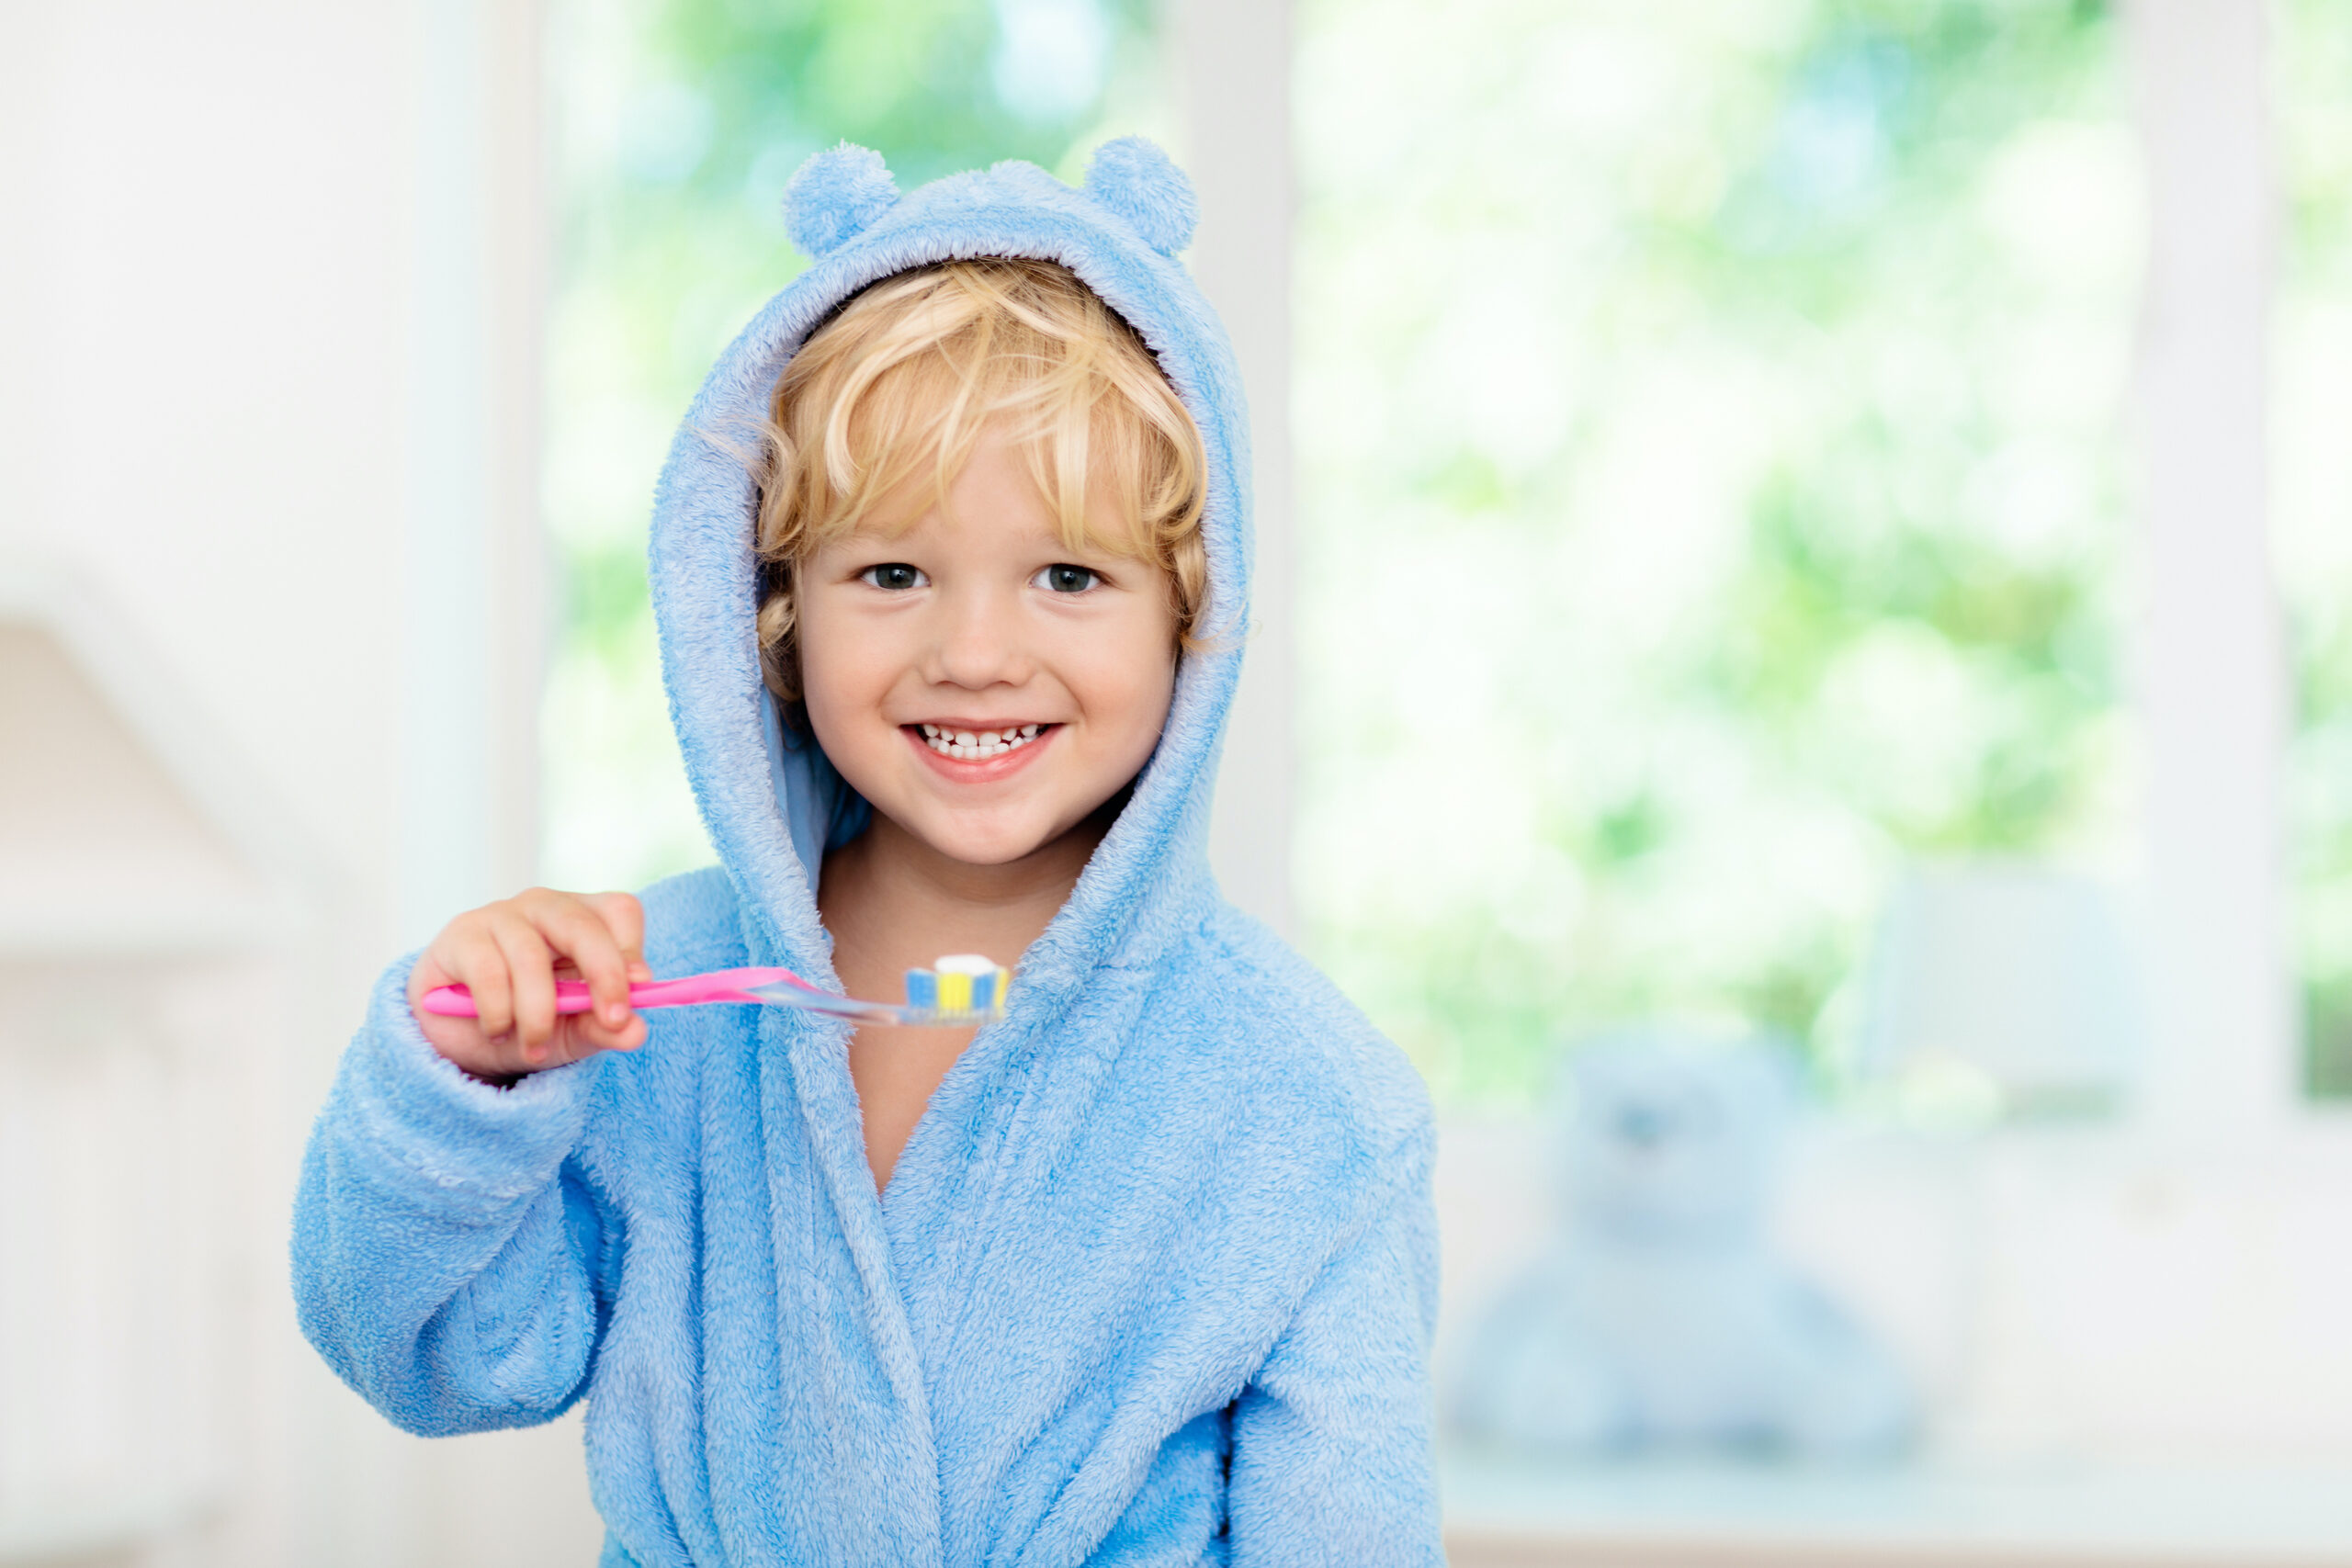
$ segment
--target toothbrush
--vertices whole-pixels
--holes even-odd
[[[1001,1018],[1012,973],[979,954],[956,954],[941,957],[933,968],[908,970],[904,1003],[869,1001],[826,991],[781,967],[738,968],[631,986],[629,1004],[638,1010],[706,1004],[760,1004],[888,1024],[951,1027],[985,1024]],[[476,1006],[468,987],[451,984],[426,991],[418,1003],[424,1010],[444,1016],[476,1017]],[[594,1005],[589,986],[582,980],[556,981],[556,1011],[560,1014],[588,1013]]]

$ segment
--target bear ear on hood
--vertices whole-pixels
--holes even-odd
[[[1099,205],[1125,219],[1149,245],[1170,257],[1189,245],[1198,219],[1197,200],[1189,179],[1156,144],[1139,136],[1126,136],[1105,142],[1096,152],[1084,175],[1083,189]]]
[[[872,225],[898,202],[900,193],[879,152],[844,141],[838,146],[817,152],[806,160],[788,183],[782,200],[788,235],[795,244],[813,258],[821,258]]]

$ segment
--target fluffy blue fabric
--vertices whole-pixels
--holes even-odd
[[[1314,971],[1217,895],[1204,857],[1214,761],[1238,672],[1250,551],[1245,410],[1224,333],[1167,248],[1191,199],[1172,168],[1126,149],[1100,185],[1135,197],[1114,210],[1023,164],[956,176],[884,202],[855,149],[822,154],[804,175],[795,228],[820,255],[726,351],[683,424],[660,489],[650,564],[673,721],[721,866],[647,891],[648,959],[659,974],[774,963],[835,983],[811,888],[821,846],[856,829],[860,807],[814,747],[787,744],[762,686],[754,646],[753,481],[740,457],[786,359],[842,298],[895,271],[948,257],[1013,254],[1067,264],[1138,328],[1202,428],[1208,454],[1209,652],[1186,658],[1160,745],[1060,915],[1023,959],[1009,1016],[980,1032],[946,1077],[877,1197],[838,1021],[746,1008],[654,1012],[648,1043],[495,1090],[464,1077],[426,1045],[401,1001],[407,962],[386,975],[312,1136],[295,1223],[295,1280],[304,1328],[340,1374],[403,1427],[434,1434],[543,1421],[585,1395],[593,1490],[608,1525],[605,1565],[1427,1563],[1440,1562],[1425,1361],[1436,1302],[1429,1109],[1411,1067]]]
[[[1130,136],[1106,142],[1095,152],[1084,177],[1084,191],[1099,205],[1124,216],[1148,245],[1169,255],[1176,254],[1190,243],[1197,220],[1197,202],[1189,181],[1154,143],[1141,137]]]
[[[786,190],[784,203],[787,231],[794,243],[812,256],[828,254],[870,225],[899,200],[899,191],[879,152],[845,142],[836,148],[812,155],[796,173]]]

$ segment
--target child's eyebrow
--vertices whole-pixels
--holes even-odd
[[[829,544],[858,548],[892,547],[899,543],[912,528],[917,519],[915,515],[869,513],[853,525],[833,536]]]

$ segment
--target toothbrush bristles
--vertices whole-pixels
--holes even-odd
[[[1012,973],[978,955],[956,955],[941,959],[937,969],[908,971],[906,1000],[899,1004],[857,999],[824,991],[795,977],[749,987],[752,994],[775,1005],[879,1023],[935,1027],[978,1027],[1002,1020]]]
[[[942,956],[933,967],[908,970],[903,1014],[907,1022],[945,1026],[981,1025],[1002,1018],[1007,989],[1012,978],[1011,972],[982,954],[965,953]]]

